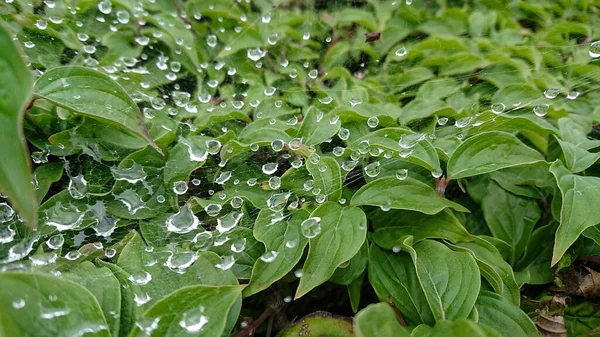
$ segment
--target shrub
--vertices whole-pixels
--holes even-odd
[[[600,320],[596,306],[600,241],[600,180],[597,123],[600,119],[598,2],[416,1],[227,1],[219,0],[165,1],[7,1],[1,9],[0,47],[0,186],[7,200],[0,202],[0,333],[4,336],[274,336],[518,336],[578,336],[596,333]]]

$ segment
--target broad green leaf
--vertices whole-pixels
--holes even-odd
[[[362,286],[364,281],[365,273],[363,273],[357,278],[352,281],[347,287],[350,303],[353,312],[356,313],[359,308],[361,298]]]
[[[368,278],[380,301],[387,302],[392,300],[406,321],[408,325],[417,325],[422,323],[429,324],[434,324],[435,320],[417,276],[413,262],[409,254],[404,252],[394,253],[390,251],[385,251],[373,244],[370,248],[369,254],[368,273]]]
[[[431,171],[440,169],[439,157],[435,149],[427,139],[417,140],[413,146],[412,142],[425,136],[424,134],[420,135],[413,132],[409,129],[405,128],[395,128],[389,127],[369,133],[353,142],[349,146],[351,149],[356,150],[367,142],[371,148],[379,148],[385,151],[394,151],[394,159],[398,159],[407,161],[423,167]],[[403,137],[411,138],[410,145],[413,147],[409,150],[401,147],[400,142]],[[410,155],[405,158],[397,158],[398,154],[406,153],[406,151],[410,151]]]
[[[479,68],[483,68],[489,65],[491,63],[489,61],[475,54],[468,52],[460,52],[452,55],[441,65],[440,70],[440,75],[456,75],[464,73],[470,73],[474,71]]]
[[[511,246],[511,257],[510,261],[511,265],[515,265],[524,252],[532,232],[535,225],[541,217],[541,212],[536,200],[517,196],[505,190],[495,183],[488,184],[488,191],[482,201],[481,206],[487,225],[494,236],[510,244]]]
[[[475,305],[479,316],[479,323],[489,326],[500,332],[510,332],[510,336],[521,337],[532,337],[539,336],[537,329],[532,321],[525,312],[521,310],[518,306],[512,303],[505,298],[497,294],[487,291],[481,291]]]
[[[299,261],[302,256],[305,247],[308,241],[302,234],[300,224],[310,215],[305,211],[300,211],[292,215],[289,219],[287,217],[280,219],[277,214],[268,209],[262,209],[259,214],[254,225],[254,237],[264,244],[267,252],[277,252],[276,258],[272,261],[267,263],[261,259],[257,260],[252,270],[252,275],[249,283],[242,293],[247,297],[257,293],[265,289],[291,271]]]
[[[22,121],[26,107],[31,98],[32,77],[23,60],[19,51],[13,41],[12,33],[10,34],[3,21],[0,21],[0,77],[5,79],[0,86],[0,144],[0,157],[4,159],[0,161],[0,190],[8,197],[12,204],[18,211],[29,227],[37,228],[37,204],[34,189],[31,183],[32,179],[30,159],[22,129]]]
[[[324,112],[315,107],[311,107],[305,114],[299,133],[302,138],[302,143],[307,146],[319,144],[336,134],[340,128],[341,123],[337,120],[332,124],[330,120],[331,116],[325,116]]]
[[[461,89],[461,87],[457,81],[453,79],[447,78],[438,78],[431,80],[424,83],[418,88],[417,96],[426,99],[436,98],[439,99],[443,99]]]
[[[97,260],[96,262],[99,266],[107,268],[111,270],[114,276],[118,281],[120,286],[121,304],[119,321],[120,325],[118,333],[112,332],[111,337],[123,336],[127,336],[133,327],[135,323],[136,316],[143,313],[142,312],[135,302],[135,293],[140,291],[140,286],[134,283],[129,278],[132,276],[115,264],[105,262],[101,260]]]
[[[528,85],[522,84],[515,84],[502,88],[496,92],[492,98],[493,103],[503,103],[506,107],[535,105],[543,102],[546,100],[540,91]]]
[[[225,234],[220,235],[222,239],[227,239],[229,244],[219,245],[214,244],[209,250],[222,257],[229,256],[233,256],[235,261],[230,270],[231,270],[237,279],[250,279],[253,268],[256,263],[265,252],[264,245],[262,244],[255,238],[251,229],[238,225],[238,226],[229,231]],[[240,240],[245,240],[245,248],[240,252],[233,251],[232,244]]]
[[[2,272],[0,276],[0,295],[2,299],[0,303],[0,330],[4,336],[19,337],[69,337],[79,334],[83,330],[91,330],[85,336],[110,337],[109,327],[98,303],[93,295],[83,286],[68,280],[44,274],[16,272]]]
[[[36,97],[45,99],[59,106],[106,123],[124,128],[144,139],[162,155],[162,151],[152,140],[145,125],[142,115],[138,107],[121,86],[106,75],[91,69],[77,66],[68,66],[55,68],[46,72],[36,81],[34,89]]]
[[[37,182],[37,189],[35,190],[37,203],[41,203],[48,192],[52,184],[60,180],[63,174],[64,163],[52,163],[39,166],[35,169],[34,175]]]
[[[337,12],[336,11],[334,18],[336,26],[340,26],[355,23],[362,25],[371,31],[375,31],[378,29],[375,24],[377,21],[371,12],[363,9],[346,8],[342,10]]]
[[[417,327],[411,332],[411,337],[491,337],[499,337],[503,334],[487,326],[468,319],[460,319],[455,321],[441,321],[436,323],[434,327],[423,325]]]
[[[375,230],[373,234],[373,241],[383,248],[391,250],[394,246],[399,245],[406,236],[413,236],[413,242],[415,243],[428,238],[436,238],[448,240],[452,242],[467,241],[472,240],[471,236],[456,217],[450,211],[445,210],[433,215],[429,215],[413,211],[402,211],[396,210],[379,213],[386,218],[379,217],[379,221],[373,223]]]
[[[69,269],[63,276],[64,277],[85,287],[92,293],[100,305],[106,319],[108,327],[112,336],[118,336],[120,323],[121,311],[121,295],[119,282],[112,273],[110,269],[103,267],[96,267],[88,260]]]
[[[169,151],[167,160],[164,167],[164,178],[165,186],[170,189],[173,187],[173,183],[177,181],[189,181],[189,174],[202,166],[210,155],[208,151],[212,144],[218,144],[216,149],[211,151],[219,151],[220,143],[213,138],[200,136],[191,136],[187,138],[180,138],[178,143]]]
[[[472,310],[480,288],[480,276],[479,269],[473,256],[466,252],[454,252],[443,244],[432,240],[424,240],[412,246],[404,245],[403,248],[407,249],[411,256],[415,266],[416,273],[430,308],[436,321],[445,320],[451,320],[469,317]]]
[[[294,324],[278,333],[275,337],[290,337],[303,336],[307,335],[312,336],[343,337],[354,337],[352,319],[340,316],[333,315],[327,312],[322,311],[318,311],[301,318]]]
[[[304,221],[317,221],[312,218],[319,218],[320,233],[309,239],[309,252],[302,270],[302,276],[296,292],[295,298],[300,298],[314,288],[328,280],[333,274],[336,268],[346,261],[350,260],[359,250],[366,237],[367,224],[365,215],[361,209],[356,207],[343,207],[334,202],[326,202],[311,213],[310,218]]]
[[[582,176],[571,174],[559,161],[555,161],[550,167],[550,171],[555,177],[561,193],[562,199],[562,203],[560,215],[560,224],[555,235],[555,241],[551,265],[553,266],[557,263],[567,250],[587,228],[597,225],[600,221],[600,210],[597,206],[600,201],[600,178],[587,176]]]
[[[219,286],[195,285],[185,287],[175,291],[157,302],[143,314],[142,320],[149,322],[156,322],[156,329],[152,333],[163,337],[180,336],[190,336],[190,335],[210,337],[220,336],[225,331],[227,314],[230,310],[241,293],[243,286]],[[129,336],[134,337],[140,333],[140,327],[136,325]]]
[[[328,201],[338,201],[342,195],[342,186],[343,184],[340,166],[334,158],[326,156],[322,156],[319,162],[315,164],[309,159],[306,163],[306,168],[311,175],[314,182],[314,188],[320,189],[321,193],[326,196]]]
[[[385,207],[395,209],[411,210],[420,212],[431,215],[439,212],[446,208],[451,208],[463,212],[468,211],[465,207],[441,197],[435,190],[428,185],[413,178],[409,177],[403,180],[399,180],[394,177],[383,177],[375,180],[361,187],[352,197],[351,204],[356,206],[363,205],[367,205]]]
[[[524,144],[516,137],[508,133],[496,131],[484,132],[469,138],[460,145],[456,149],[452,154],[448,163],[448,177],[454,179],[458,179],[491,172],[505,168],[530,164],[543,161],[543,157],[540,153]]]
[[[354,330],[357,337],[409,337],[410,335],[407,329],[402,326],[395,315],[394,310],[388,303],[378,303],[376,304],[371,304],[357,313],[354,319]]]
[[[510,265],[503,260],[502,256],[496,247],[482,238],[475,236],[473,242],[461,242],[456,245],[463,248],[471,253],[476,260],[482,275],[492,286],[495,292],[507,299],[511,303],[518,306],[520,302],[520,290]]]
[[[142,287],[139,293],[134,294],[138,298],[146,298],[146,294],[150,299],[145,308],[180,288],[192,285],[237,285],[237,280],[230,270],[224,271],[214,266],[221,263],[221,258],[212,252],[203,252],[197,253],[189,252],[173,252],[167,251],[161,252],[157,249],[151,252],[146,251],[146,245],[140,236],[136,233],[123,249],[118,259],[117,265],[133,276],[145,277],[149,274],[153,279]],[[190,266],[181,270],[177,269],[177,261],[187,262],[193,255],[197,257],[196,261]],[[166,265],[167,261],[171,261],[172,270]],[[185,254],[177,255],[175,259],[170,259],[173,254]]]
[[[443,101],[429,98],[417,98],[403,107],[401,116],[400,117],[400,124],[405,125],[413,121],[429,117],[433,115],[455,117],[459,116],[458,115],[455,110]]]
[[[528,284],[545,284],[551,282],[554,277],[554,271],[550,265],[552,254],[556,224],[552,223],[538,228],[534,231],[530,239],[524,256],[515,268],[515,276],[519,284],[527,283]]]
[[[557,139],[563,152],[565,160],[565,165],[570,172],[577,173],[585,170],[597,162],[600,157],[600,153],[592,153],[582,148],[577,144],[574,144]]]
[[[346,262],[341,265],[337,268],[332,276],[328,281],[343,285],[350,285],[355,279],[361,278],[366,268],[368,261],[368,243],[366,239],[359,251],[353,258]]]

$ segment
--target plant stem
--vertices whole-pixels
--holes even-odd
[[[246,336],[250,334],[267,318],[272,314],[272,310],[268,307],[261,315],[260,317],[251,324],[248,325],[242,330],[233,337],[242,337]]]
[[[407,324],[404,319],[402,315],[399,311],[395,305],[396,304],[392,301],[389,301],[388,303],[392,308],[394,311],[399,322],[402,326],[407,326]]]

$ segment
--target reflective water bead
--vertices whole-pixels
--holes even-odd
[[[183,181],[177,181],[173,183],[173,192],[178,195],[182,195],[186,193],[188,189],[188,185],[187,182]]]
[[[194,230],[199,226],[200,222],[193,212],[190,205],[186,203],[177,213],[171,215],[165,220],[166,230],[170,232],[181,234],[187,233]]]
[[[217,219],[217,224],[216,228],[221,234],[227,232],[231,230],[238,225],[243,215],[243,213],[238,211],[233,211]]]
[[[399,48],[395,51],[395,55],[401,57],[406,55],[407,53],[407,49],[403,46]]]
[[[278,167],[278,164],[276,163],[267,163],[262,166],[262,170],[264,174],[270,175],[276,172]]]
[[[561,89],[559,88],[549,88],[544,91],[544,96],[549,99],[553,99],[559,95],[561,91]]]
[[[501,103],[495,103],[491,105],[491,109],[493,113],[497,114],[501,114],[505,109],[506,108],[505,104]]]
[[[379,119],[377,117],[373,116],[374,117],[370,117],[367,121],[367,125],[371,128],[374,128],[378,126],[379,124]]]
[[[278,254],[278,252],[276,251],[266,251],[260,258],[261,260],[266,263],[270,263],[274,261],[276,258]]]
[[[204,306],[200,306],[190,309],[184,313],[180,321],[179,322],[179,326],[183,328],[187,333],[199,333],[208,322],[208,317],[204,315]]]
[[[305,220],[301,223],[301,231],[303,236],[310,239],[315,237],[321,233],[321,224],[320,226],[321,218],[319,217],[312,217]]]
[[[408,176],[408,169],[398,169],[395,175],[398,180],[405,180]]]
[[[380,162],[374,162],[364,167],[364,172],[367,176],[372,178],[377,177],[380,173]]]
[[[549,105],[547,104],[539,104],[534,107],[533,111],[536,116],[541,117],[545,116],[548,113],[549,109]]]
[[[596,58],[600,57],[600,41],[595,41],[595,42],[590,43],[589,54],[592,58]]]

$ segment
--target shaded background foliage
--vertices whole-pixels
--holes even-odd
[[[0,6],[3,27],[0,36],[0,72],[5,80],[0,86],[1,188],[7,199],[0,202],[1,332],[11,336],[218,336],[255,334],[357,336],[475,336],[594,335],[600,325],[597,307],[600,233],[598,151],[600,28],[598,1],[269,1],[10,0]]]

